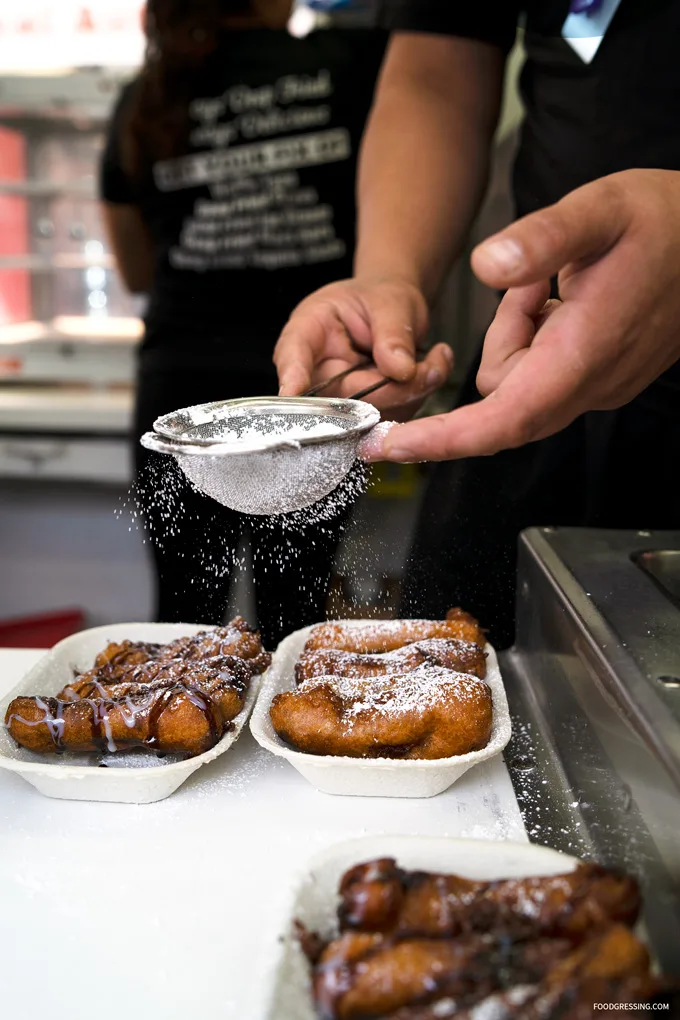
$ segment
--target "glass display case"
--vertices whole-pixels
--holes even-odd
[[[0,248],[0,380],[46,381],[50,379],[86,381],[99,360],[99,371],[93,372],[95,382],[131,383],[134,347],[142,331],[139,316],[143,303],[126,293],[114,269],[97,202],[96,170],[103,142],[106,117],[123,76],[102,72],[76,72],[56,78],[0,78],[0,217],[4,226]],[[102,360],[91,358],[91,345],[96,345]]]

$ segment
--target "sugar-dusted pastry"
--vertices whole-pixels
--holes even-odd
[[[486,676],[486,654],[479,645],[454,638],[429,638],[385,653],[362,654],[333,648],[304,651],[294,668],[297,684],[313,677],[328,675],[338,675],[350,678],[388,674],[406,673],[424,664],[444,667],[459,672],[472,674],[482,679]]]
[[[231,727],[232,721],[243,708],[251,679],[269,665],[270,657],[264,650],[258,634],[241,618],[236,618],[231,624],[162,645],[126,641],[111,644],[96,657],[94,668],[73,678],[55,697],[35,696],[14,698],[6,711],[5,723],[11,735],[21,746],[38,753],[116,751],[142,746],[162,753],[199,754],[214,746]]]
[[[421,665],[410,672],[361,677],[321,676],[304,681],[296,690],[279,694],[272,701],[270,716],[276,733],[293,747],[310,754],[376,758],[427,759],[444,758],[480,749],[488,743],[492,727],[492,696],[488,685],[477,677],[430,665]]]
[[[372,621],[357,625],[352,623],[334,622],[320,624],[313,628],[305,645],[305,651],[323,648],[334,648],[361,654],[369,654],[392,651],[405,645],[433,638],[454,638],[476,644],[483,648],[485,644],[485,637],[477,621],[469,614],[458,607],[448,611],[446,620],[402,620]]]

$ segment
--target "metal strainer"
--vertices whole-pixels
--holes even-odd
[[[175,411],[156,420],[153,432],[146,432],[140,441],[145,448],[174,456],[185,475],[201,492],[228,507],[246,514],[273,515],[309,507],[338,486],[353,464],[360,438],[380,421],[380,412],[370,404],[354,399],[307,397],[253,397],[203,404]]]

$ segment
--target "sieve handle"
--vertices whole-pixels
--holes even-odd
[[[300,395],[307,397],[315,396],[330,385],[340,381],[348,376],[355,371],[361,368],[366,367],[372,364],[371,359],[365,359],[360,362],[312,387]]]
[[[387,378],[383,378],[383,379],[351,395],[350,399],[358,400],[374,392],[388,384],[394,381],[394,380]]]
[[[367,367],[374,364],[371,359],[365,359],[328,379],[307,390],[301,395],[305,397],[315,396],[327,387],[332,384],[340,381],[359,369]],[[388,378],[383,378],[377,382],[351,395],[348,399],[358,400],[377,391],[395,380]],[[418,362],[423,358],[417,358]]]
[[[308,397],[315,396],[327,387],[332,384],[340,381],[359,369],[373,365],[372,359],[366,359],[305,391],[301,396]],[[393,380],[385,378],[351,395],[348,399],[360,399],[374,392],[393,381]]]

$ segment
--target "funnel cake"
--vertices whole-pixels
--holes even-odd
[[[477,621],[469,614],[459,608],[450,609],[445,620],[394,620],[369,622],[360,625],[334,622],[320,624],[313,628],[305,645],[305,652],[323,648],[332,648],[360,654],[371,654],[389,652],[409,644],[433,638],[452,638],[472,643],[484,648],[485,637]]]
[[[192,756],[203,753],[215,745],[228,730],[243,707],[251,679],[267,667],[271,657],[263,650],[258,634],[239,618],[228,626],[161,645],[126,642],[111,644],[97,658],[93,669],[76,677],[54,697],[16,697],[7,708],[5,721],[11,735],[22,746],[37,753],[115,751],[143,746],[161,753],[176,753]]]
[[[279,694],[272,701],[270,716],[276,733],[285,741],[302,751],[313,754],[377,758],[426,759],[447,758],[483,748],[490,738],[492,726],[492,696],[488,685],[477,677],[441,667],[422,665],[407,673],[354,677],[330,675],[314,677],[304,681],[296,690]]]

